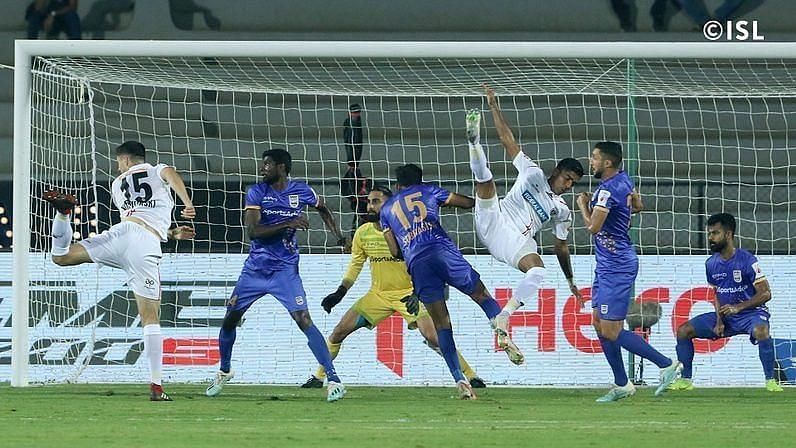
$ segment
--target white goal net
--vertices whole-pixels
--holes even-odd
[[[27,251],[29,303],[25,370],[30,381],[144,381],[147,367],[135,304],[120,271],[88,265],[60,269],[49,260],[52,209],[38,197],[51,186],[76,194],[82,206],[73,214],[74,240],[86,239],[119,221],[108,191],[117,172],[113,149],[126,140],[142,141],[151,161],[173,165],[183,175],[197,209],[195,241],[165,244],[162,275],[165,377],[172,381],[201,381],[212,374],[218,359],[216,338],[225,306],[249,247],[241,220],[245,187],[257,181],[261,152],[285,147],[293,157],[292,177],[308,183],[326,200],[345,234],[354,233],[362,191],[374,183],[392,187],[394,169],[407,162],[422,165],[425,179],[470,196],[473,184],[464,132],[464,114],[470,107],[484,110],[482,137],[501,195],[511,186],[516,174],[499,143],[480,85],[487,82],[498,93],[500,104],[524,151],[548,173],[562,157],[577,157],[587,170],[591,147],[604,139],[623,143],[626,167],[643,195],[646,210],[633,220],[633,232],[642,261],[636,296],[661,302],[663,315],[651,331],[652,344],[674,357],[674,328],[695,314],[712,309],[704,275],[706,217],[721,210],[737,216],[739,245],[759,255],[775,295],[770,305],[780,375],[793,380],[796,373],[790,366],[796,311],[790,299],[796,291],[792,269],[796,247],[793,188],[796,178],[796,61],[787,58],[671,57],[628,58],[620,54],[605,58],[534,57],[531,44],[528,57],[377,56],[373,57],[249,56],[225,56],[224,44],[203,42],[207,56],[97,56],[77,50],[70,56],[50,56],[43,50],[32,62],[30,92],[30,178],[30,251],[17,233],[17,249]],[[586,312],[576,309],[554,258],[550,230],[542,230],[538,239],[549,272],[537,303],[527,304],[512,320],[514,339],[526,354],[527,364],[515,368],[496,348],[482,311],[457,292],[450,293],[455,336],[462,354],[487,383],[562,385],[605,383],[611,378]],[[348,338],[337,362],[340,376],[347,382],[375,384],[445,384],[449,378],[442,358],[422,345],[422,337],[395,316],[371,332],[363,329]],[[245,315],[233,355],[233,366],[243,382],[299,383],[316,368],[304,336],[277,302],[266,296]],[[321,311],[320,300],[338,286],[348,260],[314,211],[308,211],[312,229],[300,235],[301,269],[314,321],[327,336],[347,308],[370,287],[368,270],[330,316]],[[756,347],[740,336],[732,341],[699,342],[694,377],[698,383],[747,385],[763,383]],[[442,223],[500,301],[505,300],[520,274],[491,260],[474,233],[472,212],[448,210]],[[569,235],[577,283],[587,293],[592,280],[593,260],[590,238],[578,216]],[[0,382],[11,376],[8,346],[0,359]],[[11,343],[11,318],[0,322],[0,342]],[[587,175],[573,192],[592,191],[597,181]],[[0,301],[0,319],[10,316],[11,303]],[[346,121],[357,108],[361,121]],[[2,257],[0,265],[10,267],[13,259]],[[563,197],[574,208],[574,194]]]

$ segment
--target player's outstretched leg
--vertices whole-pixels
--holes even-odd
[[[43,193],[42,199],[50,204],[55,208],[57,212],[52,224],[51,234],[52,238],[52,244],[51,255],[58,257],[63,256],[67,254],[72,240],[73,232],[71,224],[71,211],[76,206],[77,202],[74,196],[53,189]]]
[[[519,365],[524,362],[524,357],[520,350],[512,341],[508,329],[508,318],[502,323],[498,321],[501,310],[499,304],[491,297],[482,281],[478,280],[474,291],[470,296],[482,309],[489,320],[497,338],[498,344],[505,352],[512,363]]]
[[[231,369],[231,359],[232,351],[236,337],[236,329],[244,313],[243,310],[228,309],[219,332],[219,344],[220,364],[219,369],[216,373],[214,378],[206,390],[206,394],[209,398],[220,394],[225,384],[234,378],[234,373]],[[232,297],[236,297],[234,293]]]
[[[677,379],[682,369],[682,364],[678,361],[674,361],[659,352],[640,336],[634,332],[622,328],[615,340],[621,347],[656,364],[661,370],[659,384],[655,391],[654,395],[659,396]]]
[[[476,197],[483,199],[488,199],[496,196],[496,189],[493,179],[493,175],[488,167],[488,161],[480,143],[480,111],[476,109],[471,109],[466,116],[466,127],[469,150],[470,166],[476,182]]]

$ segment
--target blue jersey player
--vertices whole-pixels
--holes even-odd
[[[445,286],[450,285],[472,298],[482,308],[494,327],[494,319],[500,312],[500,306],[488,293],[479,275],[466,260],[442,227],[439,221],[441,207],[448,206],[469,209],[474,207],[474,199],[453,193],[434,185],[422,182],[422,169],[413,163],[397,168],[397,185],[399,192],[382,205],[380,219],[387,243],[393,256],[405,259],[413,284],[415,294],[424,304],[433,321],[437,333],[440,350],[456,382],[461,399],[475,399],[476,395],[461,369],[453,337],[451,322],[445,300]]]
[[[771,298],[769,284],[759,266],[757,258],[746,250],[736,248],[733,240],[736,227],[735,217],[726,213],[720,213],[711,216],[707,221],[710,250],[713,254],[706,262],[706,271],[707,281],[715,290],[715,312],[710,312],[699,315],[680,326],[677,332],[677,357],[683,365],[682,377],[671,385],[670,390],[692,390],[692,366],[694,355],[693,338],[715,339],[743,334],[749,335],[751,341],[757,345],[766,380],[766,389],[771,392],[779,392],[784,391],[774,378],[774,345],[769,333],[769,313],[765,305]]]
[[[635,394],[635,386],[628,381],[621,353],[622,348],[651,361],[661,368],[660,383],[654,394],[659,396],[677,377],[682,366],[657,351],[636,333],[624,329],[624,323],[631,299],[631,293],[638,271],[638,258],[629,235],[631,214],[637,209],[633,182],[626,172],[619,169],[622,159],[622,146],[615,142],[598,142],[592,152],[591,167],[595,177],[601,181],[594,194],[580,193],[577,202],[588,231],[593,235],[596,263],[595,276],[592,289],[593,324],[597,332],[603,352],[613,372],[616,386],[596,401],[601,402],[615,401]]]
[[[324,367],[328,378],[328,401],[336,401],[343,397],[345,390],[336,373],[324,337],[313,323],[309,314],[306,296],[299,273],[299,253],[295,231],[308,229],[309,223],[302,211],[308,206],[316,208],[327,226],[338,238],[338,244],[345,242],[331,213],[322,200],[308,184],[288,179],[292,161],[289,153],[283,149],[271,149],[263,153],[261,173],[263,181],[250,187],[246,195],[244,220],[251,243],[251,248],[229,302],[219,335],[220,368],[206,392],[208,396],[218,395],[223,387],[233,376],[231,368],[231,355],[236,335],[236,328],[247,309],[262,296],[269,294],[276,298],[287,310],[308,339],[308,345],[319,363]]]

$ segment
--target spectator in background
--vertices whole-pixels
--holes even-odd
[[[677,0],[680,4],[684,12],[701,28],[707,22],[711,20],[716,20],[723,22],[730,20],[740,15],[740,11],[744,6],[745,12],[749,12],[761,4],[762,0],[751,1],[743,0],[725,0],[714,12],[712,16],[708,13],[703,0]]]
[[[81,39],[82,35],[79,16],[77,14],[77,0],[36,0],[27,7],[25,18],[28,23],[28,39],[38,39],[39,32],[44,29],[47,39],[56,39],[61,32],[65,33],[68,39]]]
[[[198,13],[202,14],[206,25],[209,29],[217,31],[221,29],[221,22],[219,18],[215,16],[209,8],[199,5],[193,0],[169,0],[170,9],[172,21],[177,29],[184,30],[194,30],[194,14]]]
[[[362,122],[361,110],[360,105],[355,103],[350,105],[349,110],[349,116],[343,123],[344,129],[343,138],[346,149],[348,166],[354,169],[358,169],[358,163],[362,155],[363,145]]]
[[[354,214],[351,231],[352,238],[357,228],[366,222],[363,219],[367,212],[367,196],[373,185],[372,181],[362,174],[359,165],[363,149],[363,138],[361,109],[360,104],[350,104],[348,116],[343,123],[343,139],[346,152],[346,158],[348,167],[341,181],[341,195],[347,199]]]
[[[654,0],[650,10],[650,15],[652,19],[654,31],[666,31],[668,28],[668,18],[677,13],[680,9],[680,4],[675,0]],[[611,0],[611,5],[620,22],[621,29],[626,32],[633,32],[637,31],[636,20],[637,9],[634,0]],[[674,10],[670,14],[668,8],[670,3]]]
[[[93,39],[105,39],[105,31],[118,30],[121,23],[121,14],[126,13],[131,13],[134,9],[135,4],[134,0],[96,0],[91,6],[89,12],[82,18],[82,27],[84,31],[91,32]]]

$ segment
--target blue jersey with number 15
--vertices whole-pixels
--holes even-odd
[[[380,214],[381,225],[385,229],[391,229],[401,249],[407,265],[411,265],[412,259],[429,250],[436,250],[442,245],[455,248],[455,245],[441,226],[439,221],[440,213],[440,207],[448,201],[451,193],[444,189],[435,185],[423,183],[407,187],[396,194],[383,204]]]

